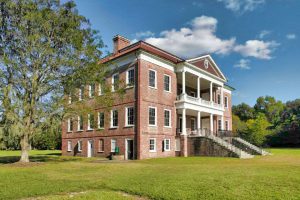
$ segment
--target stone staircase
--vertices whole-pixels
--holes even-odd
[[[232,144],[239,147],[240,148],[247,152],[251,154],[258,155],[267,156],[265,155],[270,155],[270,153],[254,145],[239,137],[233,137],[232,140]]]
[[[236,157],[243,159],[247,159],[252,158],[256,155],[269,155],[269,153],[244,140],[240,138],[230,137],[230,142],[225,140],[225,138],[220,137],[216,136],[206,129],[198,129],[200,130],[190,131],[189,136],[190,137],[200,137],[208,139],[220,146],[222,147]]]

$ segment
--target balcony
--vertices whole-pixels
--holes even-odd
[[[193,97],[186,94],[181,94],[177,96],[176,100],[179,102],[184,102],[194,104],[205,107],[219,110],[223,110],[224,108],[225,107],[221,104],[218,104],[214,102],[208,101],[201,98]]]

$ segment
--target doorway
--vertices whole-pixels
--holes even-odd
[[[93,155],[94,149],[93,140],[88,140],[87,151],[87,157],[92,157]]]
[[[126,160],[133,160],[134,158],[134,143],[132,139],[126,139]]]

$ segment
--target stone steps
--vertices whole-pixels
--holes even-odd
[[[237,142],[241,144],[247,148],[251,149],[250,150],[255,152],[256,154],[266,156],[266,155],[270,155],[270,153],[264,150],[263,149],[256,146],[250,143],[243,139],[238,137],[235,137],[231,139],[235,141],[233,142]]]

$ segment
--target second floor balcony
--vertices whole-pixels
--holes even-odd
[[[176,101],[179,102],[181,102],[180,101],[189,103],[194,104],[200,105],[205,107],[217,109],[222,110],[224,109],[224,105],[220,104],[219,104],[215,102],[200,98],[191,96],[187,94],[181,94],[177,96]]]

